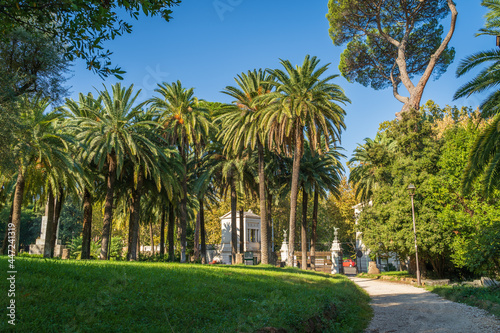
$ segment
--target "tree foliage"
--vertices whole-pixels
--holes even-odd
[[[0,29],[2,36],[6,36],[17,28],[21,28],[38,34],[42,33],[64,46],[64,56],[69,60],[80,58],[86,61],[89,70],[93,70],[101,76],[107,76],[112,74],[118,77],[124,72],[118,67],[112,67],[110,61],[111,51],[104,49],[103,45],[106,41],[115,39],[115,37],[132,31],[132,25],[119,16],[125,14],[136,20],[141,12],[148,16],[159,15],[167,21],[171,20],[172,7],[179,4],[181,0],[134,0],[130,1],[98,0],[70,0],[36,1],[26,0],[24,1],[0,1]]]
[[[357,82],[377,90],[392,87],[395,98],[404,104],[403,111],[413,108],[418,109],[423,90],[432,72],[437,79],[445,71],[454,58],[455,50],[447,46],[454,32],[457,13],[453,0],[381,0],[358,1],[354,0],[330,0],[327,17],[330,23],[330,35],[335,45],[347,45],[341,56],[339,68],[343,76],[350,82]],[[445,37],[443,38],[444,27],[438,22],[450,14],[452,15],[450,27]],[[408,98],[399,93],[399,87],[402,82],[409,94]],[[422,75],[416,85],[411,80],[418,75]]]
[[[469,152],[481,129],[487,126],[477,113],[468,108],[459,109],[451,107],[441,108],[430,101],[418,112],[414,111],[404,114],[401,121],[395,120],[385,126],[382,133],[396,142],[391,158],[377,165],[380,170],[369,175],[379,185],[373,189],[371,198],[373,206],[367,205],[360,217],[360,226],[365,244],[374,251],[380,253],[393,252],[403,259],[414,255],[411,203],[406,189],[409,183],[416,184],[415,206],[419,257],[432,273],[438,276],[453,272],[464,274],[467,272],[458,270],[463,268],[477,274],[495,274],[498,270],[498,250],[495,244],[499,241],[497,233],[493,231],[498,222],[499,197],[497,192],[488,200],[482,195],[480,182],[476,181],[473,185],[470,194],[464,196],[461,192],[462,171],[467,163]],[[367,147],[374,154],[378,153],[376,147]]]

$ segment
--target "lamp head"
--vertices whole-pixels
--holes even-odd
[[[415,193],[416,188],[414,184],[410,183],[408,186],[409,195],[414,195]]]

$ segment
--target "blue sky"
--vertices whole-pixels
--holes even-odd
[[[321,64],[331,63],[328,74],[340,74],[338,68],[339,60],[343,47],[334,46],[328,34],[329,25],[325,17],[328,1],[264,0],[186,0],[174,9],[172,22],[166,22],[157,17],[152,18],[140,17],[139,21],[128,20],[133,24],[133,32],[106,44],[113,52],[112,61],[127,71],[122,84],[128,85],[133,83],[137,89],[142,89],[141,99],[152,97],[157,83],[180,80],[185,87],[194,87],[196,96],[209,101],[232,102],[228,97],[220,92],[225,86],[234,84],[234,78],[237,74],[256,68],[279,68],[279,58],[290,60],[293,64],[301,64],[306,54],[319,57]],[[452,96],[459,86],[465,83],[475,73],[456,79],[455,72],[459,61],[469,54],[495,47],[495,39],[491,37],[475,37],[475,33],[484,25],[484,15],[486,11],[477,0],[456,0],[459,15],[455,33],[450,43],[456,50],[455,61],[438,81],[429,80],[421,104],[431,99],[441,106],[450,105],[478,107],[482,96],[474,96],[452,102]],[[343,134],[341,146],[345,148],[348,158],[357,145],[366,137],[374,137],[381,122],[394,119],[394,114],[401,109],[402,104],[395,100],[390,89],[379,91],[354,83],[350,83],[340,76],[334,83],[341,85],[352,102],[344,107],[347,113],[345,120],[347,128]],[[94,87],[101,89],[103,83],[109,86],[117,81],[114,77],[103,81],[96,75],[86,70],[83,62],[76,62],[73,68],[73,76],[68,82],[71,92],[70,97],[75,98],[79,92],[95,92]],[[449,26],[449,17],[443,21],[445,33]],[[402,87],[399,93],[406,93]]]

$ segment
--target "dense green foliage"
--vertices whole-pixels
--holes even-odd
[[[294,269],[281,270],[269,267],[184,265],[178,264],[87,261],[49,261],[18,257],[15,264],[19,272],[16,282],[17,316],[15,331],[108,331],[163,332],[167,330],[175,332],[252,332],[259,328],[270,327],[283,328],[290,332],[302,332],[311,326],[322,332],[360,332],[366,327],[371,316],[368,296],[345,277],[338,276],[334,277],[312,272],[304,272]],[[8,332],[7,321],[0,322],[0,331]],[[6,265],[7,257],[1,257],[2,268]],[[7,287],[4,279],[1,286]]]
[[[357,176],[359,169],[369,169],[372,182],[376,184],[365,198],[366,205],[360,217],[360,227],[363,232],[363,240],[373,250],[379,253],[395,252],[402,259],[415,254],[410,199],[406,189],[409,183],[414,183],[417,188],[415,199],[419,253],[425,271],[427,266],[430,275],[444,276],[454,272],[454,267],[465,268],[477,274],[496,274],[500,267],[498,247],[500,240],[498,232],[498,211],[500,207],[500,195],[496,193],[488,199],[481,194],[479,182],[476,182],[471,193],[465,196],[461,192],[462,172],[466,165],[471,146],[481,129],[486,126],[477,114],[468,109],[441,108],[430,102],[421,111],[408,113],[400,122],[396,120],[384,125],[378,135],[387,137],[384,154],[380,155],[377,151],[383,150],[384,146],[375,146],[369,142],[357,149],[367,151],[369,156],[389,156],[383,159],[366,159],[355,156],[351,163],[359,162],[351,175]],[[365,186],[356,178],[351,176],[351,181],[359,186]],[[463,271],[456,274],[468,274]]]

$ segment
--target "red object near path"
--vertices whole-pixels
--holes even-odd
[[[350,259],[345,259],[347,260],[343,260],[343,267],[354,267],[356,266],[356,262],[354,260]]]

